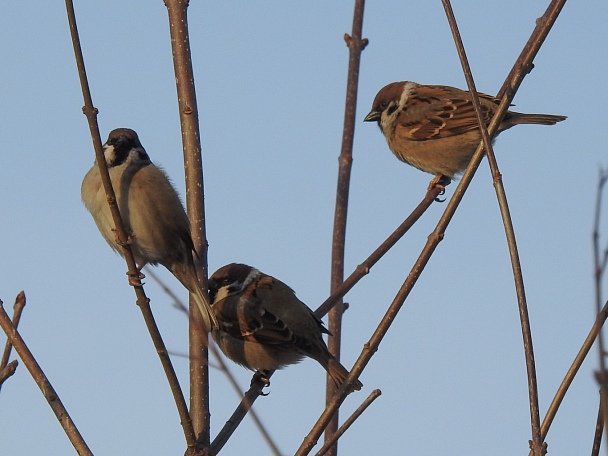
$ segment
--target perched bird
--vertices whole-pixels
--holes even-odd
[[[408,81],[390,83],[381,89],[375,97],[371,110],[363,121],[376,121],[385,137],[391,150],[397,158],[423,171],[438,175],[431,183],[431,186],[443,176],[451,179],[465,170],[481,140],[481,135],[470,92],[447,86],[431,85],[422,85]],[[538,114],[524,114],[508,110],[498,129],[498,133],[519,124],[533,124],[552,125],[566,119],[565,116]],[[489,124],[501,100],[486,94],[478,93],[485,124]]]
[[[126,229],[130,236],[131,246],[139,271],[147,264],[155,265],[162,264],[191,292],[200,311],[207,331],[217,327],[217,321],[210,307],[208,299],[198,280],[193,258],[196,254],[190,230],[190,223],[177,193],[164,171],[153,164],[140,142],[136,132],[126,128],[112,130],[103,148],[105,157],[120,213]],[[114,223],[109,207],[97,164],[94,164],[83,179],[81,190],[81,197],[104,238],[114,250],[123,255],[122,247],[117,243]]]
[[[329,334],[321,322],[306,305],[299,300],[292,289],[282,282],[248,265],[232,263],[217,270],[209,279],[209,292],[213,310],[219,322],[219,329],[212,332],[212,336],[226,356],[242,366],[257,371],[264,378],[264,371],[272,371],[300,361],[306,356],[314,359],[323,366],[337,386],[340,387],[349,373],[329,352],[321,334]],[[361,389],[362,384],[357,381],[352,387],[353,391]]]

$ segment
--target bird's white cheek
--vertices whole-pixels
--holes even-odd
[[[214,302],[218,302],[227,297],[228,295],[228,288],[226,285],[225,287],[221,287],[217,292]]]
[[[395,126],[396,119],[397,117],[396,113],[390,114],[390,116],[387,112],[383,112],[381,117],[380,124],[383,134],[388,138],[393,134]]]

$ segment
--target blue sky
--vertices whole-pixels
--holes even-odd
[[[8,1],[0,18],[1,82],[0,163],[0,296],[9,310],[18,291],[25,290],[28,302],[19,328],[95,455],[182,454],[183,436],[166,381],[124,274],[126,264],[107,247],[80,200],[80,183],[94,159],[62,1],[33,6]],[[190,2],[189,21],[202,136],[210,271],[232,261],[246,262],[287,282],[313,309],[328,296],[331,236],[348,58],[342,35],[352,29],[352,2]],[[430,455],[444,454],[495,455],[526,454],[530,432],[525,368],[514,288],[505,238],[488,167],[484,160],[444,238],[362,378],[365,389],[347,399],[341,416],[345,417],[376,387],[384,392],[341,440],[341,454]],[[494,146],[514,221],[525,280],[537,365],[541,414],[545,411],[594,320],[591,237],[593,207],[599,166],[608,166],[603,138],[606,64],[606,2],[571,2],[566,6],[513,102],[520,111],[568,115],[568,120],[554,127],[520,126],[502,134]],[[347,237],[346,269],[350,272],[393,231],[422,197],[431,177],[396,160],[376,126],[362,122],[378,89],[397,79],[466,87],[441,2],[368,3],[363,30],[370,43],[362,56]],[[181,145],[166,9],[161,2],[79,2],[75,5],[87,70],[103,139],[113,127],[135,128],[153,161],[163,166],[184,195]],[[479,91],[496,93],[548,2],[517,0],[493,1],[453,5]],[[350,368],[409,271],[445,206],[436,203],[403,239],[347,297],[343,361]],[[0,392],[0,444],[7,455],[75,453],[23,364]],[[270,394],[255,405],[283,454],[292,454],[324,408],[324,372],[316,362],[308,360],[274,375]],[[591,447],[598,403],[596,382],[597,353],[593,350],[570,390],[547,438],[551,456],[587,453]],[[176,353],[187,350],[187,321],[151,279],[146,288],[167,346]],[[211,372],[212,434],[216,434],[239,401],[221,372]],[[270,452],[248,418],[221,454],[263,456]],[[183,386],[187,387],[188,361],[173,358]],[[252,376],[245,369],[229,364],[245,390]],[[187,296],[168,272],[156,270],[183,298]]]

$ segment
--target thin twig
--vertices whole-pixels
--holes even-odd
[[[341,152],[339,158],[339,166],[332,243],[331,276],[331,290],[332,294],[341,285],[344,279],[344,267],[346,228],[350,182],[352,163],[352,154],[356,117],[356,106],[361,54],[367,43],[367,39],[362,38],[363,17],[365,0],[355,0],[353,22],[351,35],[345,34],[345,40],[349,49],[349,59]],[[343,305],[337,305],[330,310],[328,321],[328,328],[333,337],[328,338],[328,349],[339,361],[340,357]],[[328,374],[326,382],[326,402],[330,402],[336,390],[335,384]],[[338,427],[338,417],[337,412],[334,419],[327,427],[325,438],[329,439]],[[334,448],[328,452],[329,456],[336,456],[338,447]]]
[[[104,156],[97,120],[98,109],[94,107],[88,83],[72,0],[66,0],[66,9],[84,102],[83,112],[87,118],[95,152],[96,162],[99,168],[102,182],[116,229],[117,241],[122,247],[124,255],[128,268],[128,274],[131,280],[139,278],[139,274],[122,220],[120,214]],[[183,394],[163,341],[150,309],[149,301],[141,284],[133,287],[136,295],[136,303],[140,309],[169,383],[180,418],[188,448],[194,448],[195,442],[195,436],[191,420]]]
[[[606,183],[608,179],[608,170],[599,169],[598,183],[597,187],[592,238],[594,257],[594,273],[595,295],[596,312],[599,313],[603,300],[602,281],[605,270],[604,262],[601,258],[600,237],[600,232],[601,212],[603,192]],[[600,370],[605,370],[605,359],[603,337],[601,331],[598,337],[599,361]]]
[[[224,362],[222,357],[217,348],[214,344],[208,344],[209,349],[217,361],[216,365],[209,362],[209,367],[214,367],[224,373],[239,396],[241,395],[242,389]],[[188,315],[188,307],[185,306],[180,298],[168,287],[164,281],[149,268],[146,268],[146,274],[159,284],[162,289],[173,301],[176,308]],[[254,423],[271,449],[272,453],[276,456],[280,456],[280,452],[276,444],[263,424],[255,411],[252,408],[249,412]],[[212,444],[212,453],[217,454],[221,449],[221,447],[214,447]],[[202,332],[202,327],[199,328]]]
[[[598,413],[597,417],[593,443],[592,448],[591,456],[598,456],[601,448],[601,444],[604,428],[604,422],[603,403],[604,403],[601,399],[599,402]]]
[[[316,454],[316,456],[324,456],[334,443],[340,438],[371,404],[376,399],[382,394],[380,389],[375,389],[351,415],[332,436],[331,439],[326,440],[323,446]]]
[[[596,310],[599,311],[603,298],[603,288],[602,284],[606,269],[606,262],[608,258],[608,248],[604,250],[602,255],[600,244],[600,228],[602,205],[603,192],[608,178],[608,170],[600,169],[596,194],[596,201],[594,217],[594,224],[592,237],[594,257],[594,275]],[[608,422],[608,406],[606,390],[608,375],[606,368],[606,353],[604,347],[603,332],[600,330],[597,338],[599,362],[599,369],[596,373],[596,378],[600,386],[600,411],[602,414],[602,425]],[[599,442],[601,442],[601,434],[597,444],[599,452]]]
[[[7,340],[5,346],[2,357],[0,361],[0,390],[4,382],[4,381],[14,374],[17,365],[12,363],[12,365],[9,369],[8,366],[12,345],[9,340]],[[15,299],[13,307],[13,312],[12,323],[15,328],[19,328],[18,327],[22,312],[26,304],[26,299],[24,291],[20,291]]]
[[[198,112],[189,38],[187,15],[188,0],[164,0],[168,14],[181,129],[183,148],[186,191],[186,206],[192,229],[192,237],[198,256],[196,263],[198,276],[203,282],[203,289],[207,290],[207,255],[208,245],[205,228],[204,189]],[[209,338],[201,330],[202,318],[191,299],[190,306],[189,348],[190,358],[190,413],[197,436],[197,449],[202,449],[210,445],[209,377],[207,344]]]
[[[83,438],[60,399],[58,395],[47,378],[12,322],[5,310],[2,301],[0,301],[0,325],[39,388],[52,409],[70,441],[79,455],[93,455]]]
[[[4,382],[14,374],[18,365],[18,361],[17,360],[13,360],[2,368],[0,368],[0,387],[2,386]]]

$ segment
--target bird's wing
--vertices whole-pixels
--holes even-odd
[[[261,344],[272,345],[291,345],[305,352],[309,350],[311,345],[310,335],[315,333],[315,326],[319,324],[310,310],[296,298],[292,290],[281,282],[268,276],[262,276],[257,282],[249,287],[239,296],[229,296],[213,305],[218,318],[221,329],[236,338],[253,340]]]
[[[477,118],[469,92],[460,91],[456,97],[453,90],[440,86],[422,86],[414,89],[408,98],[405,108],[408,120],[398,122],[396,134],[414,141],[418,141],[443,138],[461,134],[474,130],[478,128]],[[479,93],[483,118],[486,125],[489,123],[499,100],[487,94]]]

